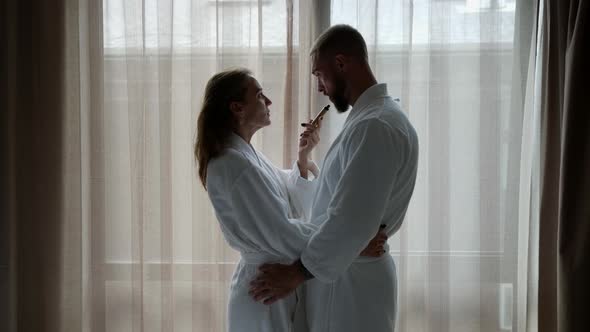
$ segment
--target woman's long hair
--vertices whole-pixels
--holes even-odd
[[[208,163],[214,158],[220,155],[226,147],[228,139],[235,127],[235,123],[230,108],[230,103],[238,101],[243,101],[248,87],[247,83],[251,75],[251,71],[241,68],[228,70],[216,74],[210,79],[206,85],[202,107],[197,122],[197,136],[195,144],[195,157],[197,161],[199,178],[206,190],[207,169]]]

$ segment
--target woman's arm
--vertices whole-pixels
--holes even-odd
[[[299,168],[302,178],[308,179],[308,172],[312,172],[316,178],[319,174],[319,170],[316,164],[310,158],[311,151],[316,147],[320,140],[319,133],[321,128],[322,118],[320,118],[316,124],[312,124],[312,120],[308,123],[303,123],[301,124],[306,130],[300,134],[298,157],[297,164]]]
[[[275,191],[276,187],[272,184],[273,180],[254,167],[249,167],[235,182],[230,191],[232,207],[240,223],[240,233],[262,251],[295,259],[306,245],[309,238],[316,230],[315,226],[300,219],[290,218],[279,193]]]

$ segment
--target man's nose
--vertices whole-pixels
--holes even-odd
[[[325,89],[323,85],[323,84],[318,81],[318,91],[323,93]]]

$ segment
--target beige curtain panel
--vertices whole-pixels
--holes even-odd
[[[209,200],[196,176],[193,149],[197,118],[206,81],[216,72],[236,65],[251,69],[271,100],[272,124],[253,137],[253,144],[277,165],[289,166],[295,158],[300,123],[308,120],[330,101],[319,95],[311,73],[309,51],[316,36],[332,24],[345,23],[356,27],[367,40],[371,65],[380,82],[384,82],[416,128],[420,139],[419,175],[404,226],[388,241],[398,269],[398,331],[416,332],[475,331],[558,331],[579,331],[586,323],[581,303],[588,295],[587,277],[588,197],[588,138],[578,125],[588,123],[588,102],[581,98],[585,65],[588,5],[581,1],[541,2],[530,0],[334,0],[330,1],[276,0],[233,1],[185,0],[37,0],[2,4],[2,152],[2,203],[0,229],[0,331],[225,331],[228,284],[239,256],[223,240]],[[315,159],[321,161],[347,116],[333,112],[326,117]]]
[[[590,139],[588,132],[590,125],[590,103],[586,95],[585,80],[590,71],[587,60],[590,56],[590,29],[587,22],[590,18],[590,4],[586,1],[569,1],[544,1],[544,10],[542,16],[543,59],[542,64],[542,111],[543,179],[541,195],[540,238],[540,269],[539,300],[540,304],[539,319],[539,331],[585,331],[590,323],[590,317],[584,310],[586,300],[590,295],[590,260],[588,256],[590,252]]]

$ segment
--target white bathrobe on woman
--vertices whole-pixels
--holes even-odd
[[[269,306],[256,301],[248,294],[249,283],[256,277],[258,266],[264,263],[278,263],[289,264],[298,258],[305,247],[310,236],[318,228],[308,222],[315,182],[301,178],[296,163],[291,170],[279,170],[265,157],[239,136],[232,133],[229,146],[223,154],[210,162],[207,169],[207,190],[224,236],[230,246],[241,253],[241,259],[237,266],[232,279],[228,307],[228,332],[261,332],[292,331],[298,295],[294,294]]]
[[[418,143],[416,132],[397,104],[388,94],[385,84],[377,84],[366,90],[357,100],[344,124],[344,128],[331,146],[325,158],[315,194],[310,222],[320,227],[310,240],[301,257],[302,263],[316,278],[306,282],[306,307],[308,324],[312,332],[389,332],[394,330],[396,314],[396,271],[392,256],[386,254],[378,258],[357,257],[378,230],[380,225],[385,223],[387,235],[392,236],[402,224],[413,191],[417,173]]]

